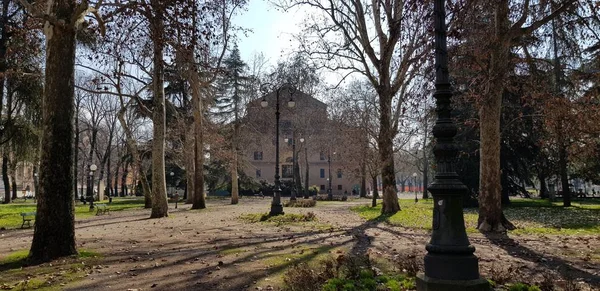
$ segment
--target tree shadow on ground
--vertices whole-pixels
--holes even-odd
[[[505,250],[510,256],[535,263],[544,267],[544,269],[555,270],[566,280],[571,280],[579,278],[582,279],[595,288],[600,288],[600,276],[578,268],[573,266],[567,261],[557,256],[546,254],[542,254],[522,245],[510,237],[506,234],[488,233],[484,233],[485,237],[493,244]]]
[[[322,230],[318,231],[287,232],[280,235],[269,233],[260,234],[249,237],[223,238],[211,239],[202,246],[194,248],[192,246],[175,243],[164,245],[153,256],[153,262],[160,262],[176,255],[180,258],[159,264],[140,263],[140,267],[130,271],[134,276],[149,275],[162,270],[165,274],[151,279],[164,288],[168,285],[170,290],[242,290],[262,279],[275,274],[279,274],[294,265],[314,262],[337,249],[343,248],[356,255],[365,255],[367,250],[371,245],[371,238],[366,234],[366,230],[375,226],[376,222],[368,221],[357,226],[333,231]],[[134,252],[109,254],[105,257],[104,264],[110,265],[134,258],[144,258],[139,261],[145,261],[148,257],[145,249]],[[185,265],[194,265],[193,271],[181,282],[172,282],[170,273]],[[76,288],[91,290],[98,290],[104,286],[110,286],[112,279],[106,277],[89,282]],[[223,268],[234,268],[236,274],[235,278],[220,279],[208,278],[215,275]],[[237,248],[243,248],[248,250],[233,256],[222,258],[219,254]],[[264,262],[265,266],[257,268],[257,261]],[[219,243],[224,243],[216,248],[211,246]],[[275,262],[272,266],[268,265],[269,260]],[[286,259],[291,255],[293,259]]]

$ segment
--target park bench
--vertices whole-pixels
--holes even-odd
[[[24,228],[24,224],[27,223],[29,228],[30,226],[31,228],[31,221],[35,219],[36,213],[37,212],[25,212],[19,214],[21,215],[23,220],[21,228]]]
[[[95,206],[97,210],[97,211],[96,215],[109,214],[110,207],[109,209],[106,204],[96,204]]]

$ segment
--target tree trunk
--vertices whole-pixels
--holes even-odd
[[[428,199],[429,197],[427,188],[429,183],[428,182],[428,176],[429,162],[427,154],[425,145],[426,140],[424,143],[423,152],[423,186],[422,193],[423,191],[422,198],[424,199]],[[425,137],[427,138],[428,135],[426,133]]]
[[[569,185],[567,167],[567,155],[566,148],[563,143],[561,138],[559,138],[559,159],[558,164],[559,168],[560,178],[562,188],[563,204],[564,207],[568,207],[571,206],[571,195]],[[563,135],[558,135],[561,137]]]
[[[134,164],[137,169],[139,177],[142,187],[142,191],[144,195],[145,201],[145,208],[152,208],[152,200],[150,186],[146,175],[143,170],[143,167],[137,144],[133,138],[133,134],[130,129],[126,122],[125,118],[126,106],[121,102],[121,108],[118,114],[118,119],[125,134],[126,142],[128,149],[131,154],[132,158]],[[124,174],[123,180],[126,180],[126,171]]]
[[[488,74],[488,86],[486,94],[480,102],[479,107],[480,129],[480,183],[478,229],[483,232],[497,231],[502,232],[508,229],[514,229],[513,225],[504,217],[501,206],[500,137],[501,104],[504,86],[503,82],[508,70],[510,55],[510,41],[504,39],[510,26],[508,16],[509,10],[508,1],[498,1],[495,6],[490,6],[494,11],[494,35],[493,46],[490,53],[490,64]]]
[[[373,176],[372,178],[373,190],[372,203],[372,207],[376,207],[377,203],[378,195],[379,197],[378,193],[377,176]]]
[[[123,172],[121,178],[121,197],[126,197],[128,194],[127,181],[127,177],[129,173],[129,168],[128,166],[132,163],[128,162],[126,162],[124,163]]]
[[[304,182],[305,190],[305,194],[304,198],[308,199],[310,197],[309,182],[309,169],[308,156],[307,147],[305,147],[305,166],[306,164],[305,171],[305,184]]]
[[[72,182],[74,100],[74,67],[76,43],[76,30],[71,24],[77,1],[71,0],[55,0],[49,15],[58,18],[57,22],[63,26],[52,26],[49,22],[45,23],[45,31],[52,31],[46,35],[46,56],[44,97],[43,101],[42,142],[39,177],[40,181],[33,239],[29,255],[30,260],[36,262],[50,261],[59,257],[77,254],[76,248],[74,226],[74,207]]]
[[[239,123],[238,106],[239,98],[234,98],[234,113],[235,117],[234,122],[234,131],[232,140],[232,144],[233,158],[231,168],[231,179],[232,185],[231,200],[231,204],[237,204],[239,196],[238,173],[238,151],[239,151],[238,147],[239,127]],[[235,96],[237,96],[237,85],[235,88],[236,91]]]
[[[11,186],[12,194],[15,200],[17,198],[18,194],[16,179],[16,171],[12,170],[10,175],[11,177]]]
[[[2,175],[5,194],[4,202],[2,203],[6,204],[11,202],[11,198],[10,183],[8,173],[8,156],[4,153],[2,160]]]
[[[78,186],[78,165],[79,161],[78,157],[79,153],[79,122],[78,118],[80,102],[82,98],[78,98],[75,105],[74,120],[74,143],[73,149],[74,147],[73,160],[73,182],[74,194],[73,196],[74,200],[77,200]]]
[[[383,214],[393,214],[400,210],[396,188],[396,183],[394,165],[393,139],[394,135],[391,123],[391,95],[384,91],[379,93],[380,105],[381,110],[380,115],[380,130],[378,138],[379,154],[381,165],[382,187],[383,194],[382,211]]]
[[[359,198],[365,198],[367,197],[366,188],[366,163],[364,160],[364,158],[366,155],[365,156],[363,152],[363,160],[361,163],[360,175],[362,176],[360,178],[361,182]]]
[[[549,198],[548,188],[547,185],[546,181],[546,177],[545,173],[542,172],[544,171],[540,171],[538,174],[538,178],[540,182],[540,195],[539,193],[540,198],[546,199]]]
[[[186,186],[187,196],[186,203],[191,204],[194,202],[194,194],[195,164],[195,158],[187,158],[186,161]],[[188,128],[185,139],[185,148],[186,156],[191,157],[195,157],[195,140],[194,136],[195,134],[194,127],[195,129],[193,119]]]
[[[192,72],[193,76],[191,84],[192,90],[192,99],[194,119],[194,133],[195,138],[194,142],[195,146],[194,163],[194,193],[192,209],[202,209],[206,208],[204,189],[204,153],[203,130],[203,103],[201,98],[200,85],[200,81],[197,72]]]
[[[502,232],[508,229],[512,229],[515,227],[504,217],[501,206],[501,184],[500,161],[500,132],[501,92],[495,92],[495,94],[482,103],[479,113],[480,121],[480,181],[479,208],[478,229],[483,232]],[[492,88],[501,88],[493,86]]]
[[[164,75],[163,44],[164,22],[163,24],[162,4],[157,0],[152,0],[151,5],[155,14],[150,21],[150,28],[153,45],[153,76],[152,80],[153,86],[153,106],[152,115],[153,129],[152,152],[152,210],[150,218],[168,217],[168,208],[166,190],[165,163],[165,153],[164,149],[165,145],[166,115],[164,88]]]

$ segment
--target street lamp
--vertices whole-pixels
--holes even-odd
[[[88,186],[87,193],[88,199],[90,203],[90,208],[88,209],[93,210],[94,208],[94,203],[93,205],[94,200],[93,193],[94,173],[97,169],[97,167],[95,164],[91,164],[89,167],[90,173],[89,171],[88,178]]]
[[[276,120],[276,139],[275,174],[275,186],[273,198],[271,205],[271,209],[269,215],[273,216],[278,215],[284,214],[283,210],[283,206],[281,203],[281,186],[279,170],[279,129],[280,111],[279,113],[280,106],[279,99],[281,90],[285,88],[287,89],[290,95],[290,99],[288,102],[288,107],[292,108],[295,106],[295,102],[293,101],[292,97],[294,90],[291,86],[286,84],[278,87],[275,91],[276,91],[276,102],[275,106],[276,110],[275,112]],[[272,92],[272,84],[264,84],[261,88],[262,91],[266,93],[270,88]],[[263,100],[261,102],[261,106],[264,108],[268,106],[267,100],[263,96]]]
[[[445,13],[445,0],[434,0],[435,62],[434,66],[436,70],[435,92],[437,120],[432,132],[436,140],[434,153],[438,171],[433,182],[429,188],[434,200],[431,240],[426,246],[427,253],[424,259],[424,274],[418,274],[416,280],[417,290],[489,290],[489,283],[479,276],[478,259],[474,254],[475,248],[470,244],[466,233],[462,205],[462,198],[468,189],[460,180],[455,170],[455,161],[457,157],[457,146],[453,140],[458,130],[451,117],[451,104],[452,90],[449,80],[447,55]]]
[[[417,174],[416,172],[412,174],[413,178],[413,189],[415,196],[415,203],[419,202],[418,201],[417,195],[417,191],[416,182]]]

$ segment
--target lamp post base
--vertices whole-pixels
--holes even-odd
[[[491,290],[490,286],[488,281],[482,278],[471,280],[446,280],[431,278],[422,273],[417,275],[416,281],[417,291],[487,291]]]
[[[269,216],[273,216],[282,215],[284,214],[283,209],[283,205],[281,204],[271,204],[271,209],[269,215]]]

